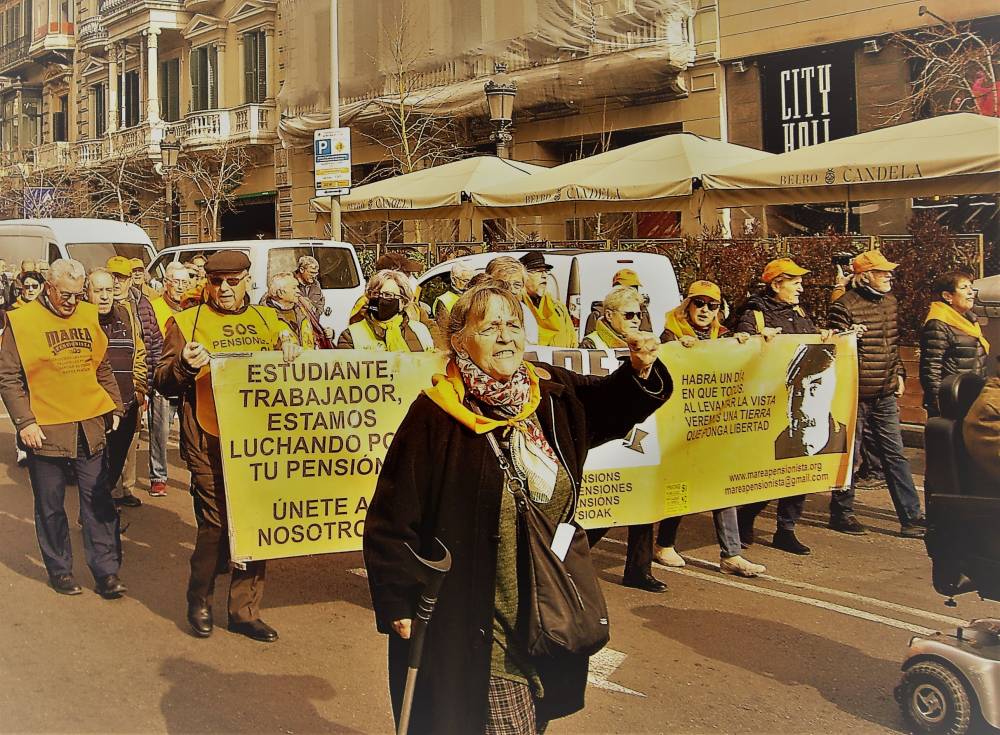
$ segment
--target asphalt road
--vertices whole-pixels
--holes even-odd
[[[2,732],[119,733],[285,733],[392,732],[384,669],[385,641],[374,629],[360,553],[285,560],[269,563],[264,619],[281,632],[277,644],[259,644],[217,628],[210,640],[195,639],[186,629],[184,593],[194,528],[186,480],[174,448],[168,498],[149,498],[142,488],[143,507],[123,512],[125,561],[122,576],[131,590],[125,599],[105,602],[88,588],[82,596],[63,598],[48,588],[33,531],[31,494],[26,471],[14,465],[11,429],[5,419],[0,438],[0,725]],[[793,557],[758,542],[747,555],[768,567],[767,577],[745,581],[719,573],[710,513],[685,520],[677,547],[691,562],[683,571],[655,570],[670,586],[668,594],[654,595],[619,586],[624,551],[623,532],[614,532],[595,550],[612,616],[612,643],[594,659],[586,710],[551,725],[549,733],[857,733],[906,731],[892,695],[908,639],[912,634],[951,627],[960,619],[996,614],[996,606],[961,597],[958,609],[947,608],[930,585],[930,567],[921,541],[901,539],[885,489],[860,493],[857,514],[872,530],[866,537],[848,537],[825,529],[826,498],[810,498],[799,536],[815,550],[810,557]],[[91,588],[79,531],[73,527],[77,580]],[[758,540],[768,539],[774,523],[772,506],[758,522]],[[77,500],[73,488],[67,494],[68,517],[75,519]],[[224,580],[220,580],[215,609],[225,611]]]

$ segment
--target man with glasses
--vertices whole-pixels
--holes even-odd
[[[319,274],[320,270],[318,260],[311,256],[306,255],[299,258],[295,272],[295,277],[298,282],[299,291],[310,305],[317,316],[321,316],[325,308],[325,296],[319,281]]]
[[[107,480],[105,458],[106,432],[116,429],[124,412],[119,392],[107,355],[108,340],[100,327],[97,306],[83,302],[86,272],[81,262],[62,258],[51,264],[50,277],[38,299],[9,314],[9,325],[0,342],[0,395],[28,453],[29,475],[34,497],[36,535],[51,587],[61,594],[78,595],[82,590],[73,577],[73,559],[64,501],[66,484],[76,482],[80,498],[79,518],[82,528],[87,563],[96,581],[96,591],[106,599],[118,598],[127,591],[118,576],[121,560],[119,516],[113,504]]]
[[[250,259],[237,250],[222,250],[207,260],[204,302],[174,314],[167,320],[164,352],[155,372],[154,388],[166,397],[181,400],[181,454],[191,473],[191,487],[198,530],[195,548],[190,560],[191,572],[187,593],[187,618],[196,636],[209,637],[213,630],[212,599],[216,576],[229,565],[228,524],[218,424],[210,372],[211,357],[224,353],[281,350],[289,363],[302,352],[292,333],[271,307],[251,305],[248,296]],[[265,573],[265,562],[248,562],[243,569],[233,567],[228,602],[229,630],[261,642],[274,642],[279,634],[259,618]]]
[[[914,484],[909,463],[903,452],[898,402],[905,389],[905,373],[899,352],[899,334],[896,298],[890,293],[897,264],[889,261],[876,249],[860,254],[852,260],[853,286],[831,306],[828,314],[829,326],[836,331],[858,329],[859,399],[854,452],[857,461],[865,428],[869,426],[901,528],[901,537],[922,538],[926,524]],[[853,535],[865,534],[865,528],[855,517],[853,509],[855,492],[853,483],[843,491],[834,492],[830,504],[830,528]]]
[[[167,457],[167,444],[172,419],[178,412],[178,401],[166,398],[160,392],[153,390],[149,397],[148,427],[149,431],[149,459],[150,497],[163,497],[167,495],[168,470]],[[188,266],[176,261],[168,264],[165,270],[163,294],[151,300],[160,334],[165,336],[168,321],[174,314],[183,310],[182,304],[185,294],[191,287],[193,282]]]

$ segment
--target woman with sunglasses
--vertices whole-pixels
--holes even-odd
[[[722,303],[720,286],[712,282],[701,280],[692,283],[685,299],[679,306],[667,313],[665,328],[659,339],[663,343],[677,341],[686,348],[694,347],[701,341],[729,336],[728,330],[721,324],[720,315]],[[736,507],[713,510],[713,519],[720,550],[720,569],[723,573],[746,577],[754,577],[765,572],[766,567],[751,562],[741,556],[741,547]],[[654,559],[668,567],[683,567],[687,563],[674,547],[683,515],[661,520],[654,548]],[[734,335],[741,344],[749,339],[749,334],[741,332]]]
[[[349,326],[339,336],[336,348],[396,352],[420,352],[434,349],[433,339],[428,328],[418,320],[410,318],[406,310],[413,300],[413,293],[409,280],[401,271],[384,269],[377,272],[370,278],[366,286],[364,307],[352,317]]]
[[[598,349],[605,350],[628,349],[628,337],[640,332],[642,297],[636,289],[630,286],[617,286],[608,293],[603,302],[603,314],[597,321],[594,330],[585,336],[579,345],[580,349]],[[666,593],[667,585],[652,575],[653,524],[629,525],[625,565],[622,582],[624,586],[635,588],[654,593]],[[590,529],[588,535],[591,546],[595,545],[609,529]]]
[[[35,271],[29,271],[21,274],[21,290],[19,295],[11,307],[11,310],[19,308],[36,299],[40,293],[45,280],[39,272]]]

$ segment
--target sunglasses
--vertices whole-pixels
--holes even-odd
[[[244,280],[245,276],[228,276],[228,277],[212,275],[213,276],[208,276],[208,280],[213,286],[217,287],[221,286],[223,282],[227,283],[230,287],[236,287]]]
[[[718,310],[721,306],[720,302],[713,301],[699,298],[693,298],[691,302],[697,309],[706,308],[712,311]]]
[[[627,320],[632,320],[641,318],[641,312],[637,311],[622,311],[621,313],[623,317]]]
[[[36,290],[40,288],[41,288],[40,284],[33,284],[25,283],[23,286],[24,290]]]

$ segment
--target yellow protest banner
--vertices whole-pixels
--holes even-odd
[[[821,344],[819,336],[779,336],[767,344],[757,336],[742,345],[731,339],[701,342],[689,349],[675,342],[661,347],[660,356],[673,376],[674,392],[668,403],[623,439],[592,449],[586,465],[576,519],[586,528],[654,522],[666,517],[845,486],[850,474],[857,394],[856,344],[852,335]],[[297,362],[285,365],[277,352],[213,359],[212,372],[221,436],[232,558],[245,561],[360,549],[366,510],[388,447],[411,402],[445,366],[445,355],[340,351],[306,351]],[[613,372],[623,353],[538,347],[525,356],[592,376]]]

